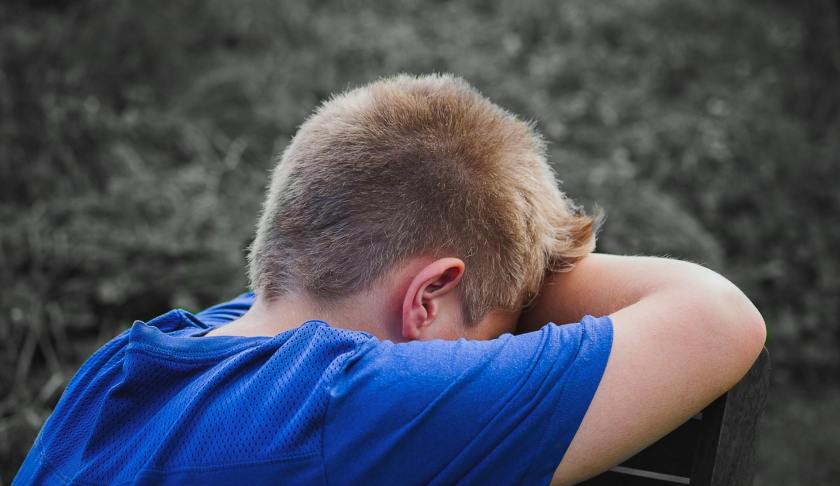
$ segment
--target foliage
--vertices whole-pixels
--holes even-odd
[[[755,299],[769,323],[776,377],[818,380],[839,375],[840,258],[830,243],[840,241],[840,194],[833,185],[840,173],[840,35],[838,11],[826,0],[798,4],[758,2],[644,1],[405,2],[224,0],[102,0],[15,2],[0,4],[0,286],[0,450],[3,478],[10,478],[73,371],[92,350],[137,319],[147,319],[176,306],[195,310],[233,295],[244,287],[243,250],[249,241],[272,159],[318,102],[335,91],[395,72],[450,71],[462,75],[499,103],[535,121],[551,143],[552,161],[570,196],[605,208],[608,218],[599,243],[602,251],[665,254],[699,261],[729,275]]]

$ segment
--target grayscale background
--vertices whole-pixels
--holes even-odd
[[[757,481],[759,485],[834,484],[840,480],[840,189],[840,2],[829,0],[691,0],[386,2],[239,0],[4,0],[0,7],[0,484],[9,483],[39,429],[82,360],[136,319],[149,319],[175,306],[194,311],[237,294],[245,287],[244,250],[250,240],[273,154],[282,149],[307,114],[330,94],[392,73],[448,71],[460,74],[499,104],[535,122],[549,141],[552,162],[568,194],[591,210],[597,201],[608,216],[599,241],[599,251],[677,256],[702,263],[729,276],[753,298],[768,322],[773,374],[769,404],[760,432]]]

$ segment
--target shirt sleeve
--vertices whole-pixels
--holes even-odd
[[[612,321],[607,317],[585,316],[580,323],[563,325],[549,324],[538,331],[516,336],[508,334],[487,342],[466,340],[396,343],[376,341],[347,361],[329,391],[330,400],[324,426],[323,451],[328,482],[375,484],[397,481],[401,484],[548,484],[581,422],[603,374],[612,346]]]
[[[212,306],[200,312],[196,315],[201,321],[211,327],[214,327],[237,319],[246,313],[254,303],[256,295],[252,292],[246,292],[229,301]]]

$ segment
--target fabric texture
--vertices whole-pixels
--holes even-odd
[[[464,340],[392,343],[361,332],[335,328],[322,321],[311,321],[272,337],[204,336],[209,330],[243,315],[254,301],[252,293],[195,314],[175,309],[146,323],[139,321],[94,354],[78,371],[40,433],[13,484],[70,484],[393,484],[547,484],[581,422],[605,368],[612,342],[612,324],[608,317],[586,317],[579,323],[563,325],[548,324],[537,332],[485,341]]]

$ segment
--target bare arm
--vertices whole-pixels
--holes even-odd
[[[520,318],[520,330],[532,330],[550,321],[560,323],[577,321],[585,314],[610,315],[614,325],[613,347],[603,378],[581,425],[554,476],[554,484],[570,484],[594,475],[621,461],[665,435],[734,385],[747,371],[764,344],[765,328],[759,312],[739,289],[717,273],[694,264],[675,260],[645,257],[626,257],[596,254],[585,258],[571,272],[550,275],[533,307]]]

